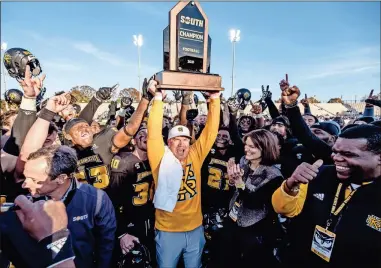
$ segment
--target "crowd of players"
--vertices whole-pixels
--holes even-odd
[[[44,76],[32,76],[30,67],[26,66],[24,78],[19,82],[23,90],[9,90],[4,95],[11,109],[1,114],[2,129],[1,148],[1,262],[3,266],[28,267],[166,267],[307,267],[353,267],[362,265],[381,267],[381,121],[373,116],[374,105],[381,106],[381,100],[369,98],[363,115],[346,124],[341,117],[322,122],[310,112],[308,101],[301,99],[299,87],[289,85],[288,77],[279,83],[282,103],[279,108],[273,103],[271,88],[262,86],[262,98],[252,104],[250,91],[242,89],[226,101],[218,92],[202,92],[208,107],[208,115],[199,115],[197,110],[190,107],[199,101],[191,91],[173,92],[181,108],[177,118],[164,117],[164,100],[168,92],[158,89],[154,78],[144,80],[141,99],[136,109],[132,107],[132,98],[123,97],[119,108],[117,102],[111,102],[106,126],[92,120],[100,104],[110,100],[114,87],[101,87],[82,111],[69,92],[61,92],[46,100],[42,99]],[[248,104],[252,106],[250,115],[240,114]],[[262,113],[267,108],[272,118],[267,121]],[[303,102],[305,109],[301,114],[297,101]]]

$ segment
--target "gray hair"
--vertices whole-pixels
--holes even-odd
[[[40,158],[45,158],[48,167],[46,171],[47,175],[53,180],[63,173],[70,177],[75,171],[77,167],[77,160],[78,162],[77,156],[75,150],[67,146],[54,145],[54,146],[44,147],[30,154],[27,160],[32,160]]]

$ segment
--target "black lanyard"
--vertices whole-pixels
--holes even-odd
[[[326,228],[327,230],[330,226],[332,222],[332,218],[338,216],[342,211],[344,207],[345,207],[352,197],[357,190],[357,188],[352,191],[347,198],[344,199],[344,200],[338,208],[336,209],[339,197],[343,185],[341,182],[338,186],[333,203],[330,214],[329,218],[326,223]]]

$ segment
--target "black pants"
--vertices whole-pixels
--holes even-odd
[[[267,239],[267,230],[273,227],[267,225],[265,221],[260,222],[252,226],[246,227],[240,227],[229,218],[225,222],[223,230],[219,235],[217,243],[213,243],[214,248],[211,250],[212,254],[211,263],[207,267],[216,267],[220,268],[225,267],[264,267],[276,267],[276,262],[273,253],[273,249],[271,244]]]

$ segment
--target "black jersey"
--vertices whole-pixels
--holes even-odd
[[[218,209],[219,208],[228,208],[229,202],[232,195],[233,188],[229,186],[229,180],[227,170],[227,166],[229,158],[235,158],[237,164],[241,156],[236,155],[234,148],[231,145],[223,156],[214,146],[210,151],[203,164],[201,172],[202,180],[202,205],[204,210],[208,210],[210,208]],[[203,211],[204,213],[208,211]]]
[[[133,229],[141,229],[148,228],[148,226],[144,226],[143,222],[151,220],[153,228],[154,209],[152,199],[153,201],[153,181],[152,172],[148,160],[142,161],[132,153],[126,152],[121,152],[114,156],[111,165],[111,181],[108,193],[115,207],[118,221],[118,235],[122,234]],[[135,225],[136,228],[128,228]]]
[[[74,147],[77,153],[78,158],[77,169],[75,175],[77,180],[83,183],[88,183],[99,189],[105,189],[109,185],[110,179],[110,166],[112,158],[114,154],[111,150],[112,148],[112,140],[118,129],[109,127],[100,132],[94,136],[93,146],[84,149],[80,149],[76,147]]]

